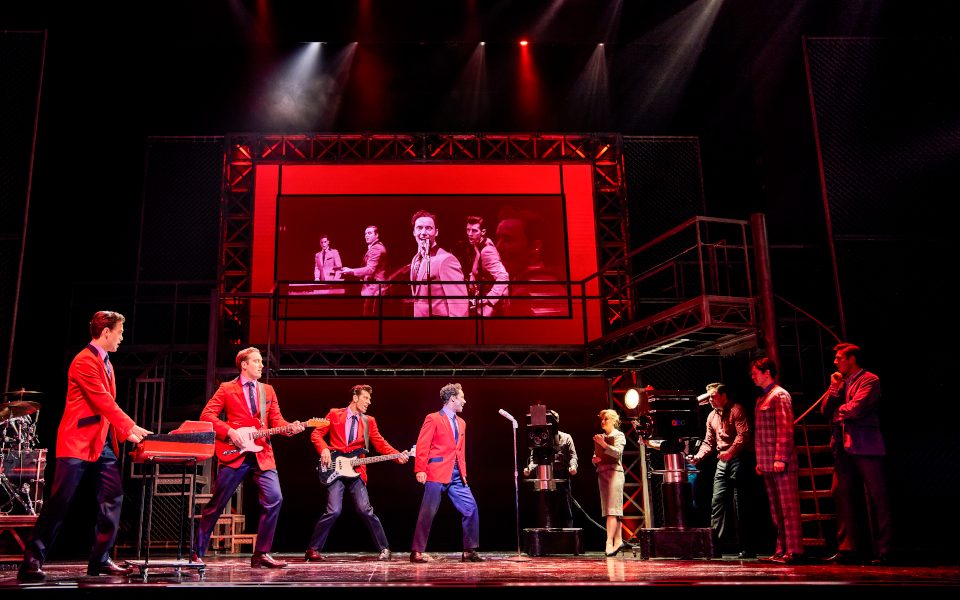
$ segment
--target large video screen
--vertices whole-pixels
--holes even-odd
[[[592,172],[590,164],[382,164],[256,165],[251,291],[262,296],[251,301],[250,340],[272,339],[287,344],[478,344],[580,344],[601,334],[596,274],[598,270]],[[473,283],[470,276],[478,272],[477,250],[468,243],[467,222],[470,216],[482,217],[488,256],[494,248],[507,275],[502,302],[490,302],[497,281],[488,273]],[[457,269],[432,269],[439,252],[428,261],[414,262],[418,247],[411,218],[421,209],[435,215],[436,246],[453,256],[443,258],[447,266],[455,259]],[[434,310],[444,298],[438,292],[450,278],[459,281],[441,292],[471,306],[464,312]],[[362,267],[370,249],[386,258],[377,278],[352,272]],[[426,264],[429,269],[426,278],[412,268]],[[370,230],[375,227],[376,248],[371,245]],[[480,314],[495,303],[494,312]]]
[[[410,281],[416,278],[411,269],[418,251],[412,218],[418,211],[426,211],[436,216],[436,244],[456,258],[459,275],[451,273],[448,277],[468,279],[484,278],[482,259],[465,233],[469,217],[481,217],[483,223],[474,223],[482,236],[479,246],[493,244],[487,255],[499,258],[509,281],[525,283],[503,286],[505,296],[519,296],[504,306],[497,316],[562,316],[568,312],[559,300],[534,302],[525,298],[532,294],[539,297],[567,294],[564,286],[541,283],[547,281],[563,282],[570,279],[562,195],[398,195],[329,196],[281,196],[278,200],[278,223],[276,271],[278,280],[296,282],[324,281],[323,286],[304,286],[306,291],[342,291],[346,296],[362,293],[360,282],[369,277],[352,275],[352,270],[364,267],[371,228],[376,235],[378,267],[384,271],[384,281],[405,283],[384,287],[384,292],[394,296],[407,296]]]

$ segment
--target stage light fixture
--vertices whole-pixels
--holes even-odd
[[[627,390],[625,395],[624,402],[625,407],[629,410],[635,410],[639,404],[640,399],[640,395],[639,391],[635,388],[631,388]]]
[[[519,42],[520,46],[525,47],[528,45],[528,41],[526,40],[522,40]]]

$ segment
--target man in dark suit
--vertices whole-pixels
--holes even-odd
[[[837,506],[839,551],[829,560],[840,563],[857,562],[866,558],[866,549],[872,550],[874,563],[888,563],[892,549],[892,516],[887,494],[883,463],[885,450],[879,419],[880,383],[879,377],[859,366],[860,347],[842,342],[833,348],[836,352],[834,363],[838,370],[831,375],[831,383],[822,400],[821,412],[830,419],[832,432],[830,444],[835,463],[832,486],[832,494]],[[870,530],[865,533],[860,525],[858,507],[865,505]]]
[[[201,563],[218,517],[247,474],[251,472],[259,490],[261,512],[256,543],[251,561],[252,568],[285,568],[287,563],[269,556],[282,502],[282,497],[273,450],[268,441],[259,452],[244,452],[239,462],[231,461],[220,465],[211,498],[203,508],[191,561]],[[250,425],[259,428],[284,428],[287,435],[303,432],[305,426],[298,421],[289,424],[282,416],[273,386],[259,383],[263,368],[263,357],[257,348],[250,347],[239,351],[235,361],[240,373],[238,377],[222,384],[201,412],[200,420],[212,422],[218,439],[231,441],[238,448],[243,448],[245,440],[236,428]],[[218,418],[225,412],[225,421]]]
[[[125,316],[113,311],[97,311],[90,322],[91,342],[75,356],[69,368],[66,403],[58,430],[56,470],[52,488],[25,548],[23,561],[17,574],[20,581],[43,581],[47,575],[41,568],[65,518],[76,490],[86,472],[92,472],[97,480],[97,498],[100,510],[96,523],[95,541],[89,556],[87,575],[129,575],[134,569],[117,566],[110,558],[110,552],[116,539],[121,512],[123,493],[118,460],[119,450],[118,439],[138,443],[151,432],[137,425],[117,404],[115,375],[109,361],[109,352],[115,352],[123,339]]]
[[[414,229],[413,234],[418,246],[418,251],[411,261],[410,280],[427,283],[411,285],[414,298],[414,317],[464,317],[468,315],[469,299],[462,269],[459,261],[456,257],[437,245],[436,239],[439,233],[436,223],[436,216],[426,211],[422,210],[414,214],[411,220]]]
[[[363,259],[363,265],[358,268],[345,267],[340,271],[344,274],[350,274],[367,282],[362,285],[360,294],[364,297],[363,314],[367,316],[377,315],[379,298],[383,295],[385,286],[381,283],[386,279],[387,261],[387,250],[385,246],[379,239],[379,229],[375,224],[365,228],[364,237],[368,247]]]
[[[417,440],[415,467],[416,480],[425,486],[417,521],[410,557],[411,562],[420,563],[432,561],[431,557],[424,552],[428,539],[433,520],[439,507],[442,493],[446,492],[455,507],[462,514],[463,562],[480,562],[484,560],[477,551],[479,544],[479,516],[476,502],[468,485],[465,455],[466,422],[458,416],[466,402],[461,385],[452,383],[444,386],[440,392],[442,409],[426,416]]]
[[[375,418],[366,414],[371,403],[372,387],[368,385],[357,385],[352,388],[352,400],[346,408],[330,410],[326,418],[330,425],[316,428],[310,437],[319,454],[324,468],[329,468],[332,462],[331,449],[346,453],[365,447],[365,440],[369,439],[373,446],[381,455],[400,454],[396,461],[401,464],[408,462],[408,456],[390,445],[380,433]],[[356,469],[358,477],[346,479],[338,478],[327,487],[326,510],[317,523],[305,554],[305,562],[322,560],[321,552],[334,524],[342,512],[344,490],[349,490],[356,511],[364,521],[380,552],[378,559],[382,561],[390,560],[392,555],[383,527],[370,502],[366,486],[367,482],[366,465],[359,465]],[[329,445],[323,438],[329,431]]]

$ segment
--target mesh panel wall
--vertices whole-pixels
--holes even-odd
[[[215,280],[217,275],[219,218],[223,157],[223,143],[221,138],[148,139],[139,274],[141,280]]]
[[[25,213],[33,132],[37,103],[44,39],[43,32],[0,32],[0,140],[4,140],[0,147],[0,369],[6,369],[12,325],[14,298],[18,273]]]
[[[807,43],[811,87],[814,97],[818,131],[833,232],[836,237],[853,236],[901,235],[908,230],[921,231],[936,223],[943,210],[942,185],[955,186],[954,175],[960,162],[960,129],[955,115],[960,100],[960,44],[957,40],[811,39]]]
[[[705,212],[698,142],[697,138],[623,137],[623,144],[627,195],[628,199],[631,248],[635,248],[691,217]]]

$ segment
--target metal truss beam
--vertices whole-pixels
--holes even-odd
[[[179,378],[190,378],[205,379],[207,375],[207,362],[208,348],[206,344],[179,344],[174,346],[141,344],[142,345],[124,345],[124,351],[117,353],[110,361],[120,371],[136,376],[153,367],[163,360],[168,360],[166,367],[170,374]]]
[[[642,368],[684,356],[720,351],[735,341],[742,341],[745,336],[756,335],[755,302],[753,298],[744,298],[709,296],[700,296],[678,306],[628,326],[589,345],[588,350],[588,364],[594,367],[623,368]]]
[[[273,355],[271,374],[278,376],[439,376],[443,375],[472,376],[580,377],[603,375],[603,371],[589,368],[584,362],[585,354],[583,347],[516,347],[452,348],[433,350],[417,347],[384,349],[379,347],[316,348],[312,347],[281,347]]]

